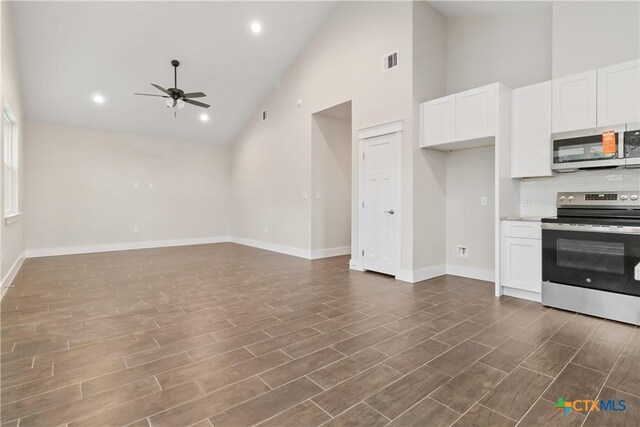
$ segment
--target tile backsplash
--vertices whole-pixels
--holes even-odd
[[[557,193],[563,191],[612,191],[635,190],[640,192],[640,169],[608,169],[604,170],[592,170],[569,173],[556,174],[552,177],[524,179],[521,183],[521,216],[553,216],[557,213],[555,204]]]

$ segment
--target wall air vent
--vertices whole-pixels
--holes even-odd
[[[391,69],[396,68],[398,65],[398,53],[397,51],[388,55],[383,58],[383,71],[387,71]]]

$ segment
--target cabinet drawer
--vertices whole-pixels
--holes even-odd
[[[541,239],[541,225],[539,222],[531,221],[513,221],[507,220],[501,222],[501,235],[504,237],[510,237],[534,239]]]

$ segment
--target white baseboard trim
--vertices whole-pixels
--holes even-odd
[[[313,259],[318,259],[338,256],[351,255],[351,246],[345,246],[343,247],[339,247],[324,249],[310,250],[310,259],[315,260]]]
[[[79,246],[48,248],[26,249],[26,258],[31,258],[53,256],[79,254],[118,251],[166,247],[194,245],[215,243],[230,242],[231,238],[227,236],[219,236],[215,237],[165,240],[151,241],[133,242]]]
[[[511,296],[514,297],[528,300],[537,302],[541,303],[541,293],[535,292],[514,288],[503,286],[503,295]]]
[[[310,259],[311,254],[310,253],[311,251],[303,249],[267,242],[238,237],[231,237],[231,242],[234,243],[270,251],[298,257],[306,259]]]
[[[47,248],[27,249],[25,253],[26,258],[31,258],[53,256],[106,252],[141,249],[168,247],[230,242],[307,259],[311,260],[351,254],[351,246],[313,250],[309,250],[291,247],[272,243],[237,237],[227,236],[218,236],[216,237],[165,240],[91,245]]]
[[[437,265],[415,270],[403,269],[402,268],[396,276],[396,280],[398,280],[410,283],[415,283],[426,280],[446,274],[446,265]]]
[[[2,280],[0,284],[0,300],[4,296],[7,290],[15,278],[23,263],[25,259],[25,253],[23,252],[18,258]]]
[[[446,265],[446,274],[448,274],[470,278],[480,280],[493,282],[495,278],[494,270],[454,265]]]

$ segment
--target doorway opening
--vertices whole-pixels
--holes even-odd
[[[311,158],[312,179],[311,206],[311,238],[312,258],[318,258],[351,254],[352,199],[352,145],[353,133],[352,126],[351,101],[349,101],[312,114],[312,135]]]

